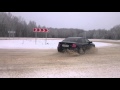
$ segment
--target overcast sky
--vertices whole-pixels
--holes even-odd
[[[36,22],[37,25],[46,26],[46,27],[61,28],[75,28],[87,30],[98,29],[107,29],[107,30],[111,28],[116,25],[120,24],[120,12],[11,12],[12,14],[16,16],[20,16],[24,18],[27,23],[31,20]]]

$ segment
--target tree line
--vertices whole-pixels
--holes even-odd
[[[109,30],[102,29],[94,30],[96,29],[92,30],[87,30],[87,31],[83,29],[66,28],[51,28],[53,27],[48,28],[49,30],[48,34],[47,32],[47,37],[50,38],[58,38],[75,37],[85,37],[91,39],[117,39],[115,40],[120,39],[120,25],[117,25],[115,26]],[[17,37],[35,37],[35,33],[33,32],[33,28],[46,28],[48,27],[37,25],[39,26],[37,26],[35,21],[29,21],[29,23],[25,23],[27,22],[21,17],[13,16],[9,11],[8,13],[4,12],[0,12],[0,37],[9,37],[8,31],[14,31],[16,32],[14,36]],[[45,38],[45,33],[39,32],[38,34],[37,32],[37,37],[41,38]]]

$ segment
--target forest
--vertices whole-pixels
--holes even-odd
[[[120,25],[117,25],[112,28],[109,30],[102,29],[86,30],[82,29],[68,28],[55,28],[44,26],[39,25],[37,26],[35,21],[29,21],[29,23],[28,23],[23,19],[25,18],[15,16],[13,15],[9,12],[8,13],[4,12],[0,12],[0,37],[10,37],[9,33],[7,32],[10,31],[15,31],[14,37],[35,37],[35,32],[33,32],[33,28],[46,28],[50,31],[47,34],[47,37],[50,38],[58,38],[75,37],[85,37],[91,39],[108,39],[119,40],[120,38]],[[37,32],[37,37],[41,38],[45,38],[45,35],[46,33],[40,32],[38,34]]]

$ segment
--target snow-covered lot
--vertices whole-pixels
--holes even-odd
[[[55,39],[51,40],[47,40],[47,44],[45,41],[46,40],[36,40],[36,41],[32,39],[33,40],[0,40],[0,48],[3,49],[56,49],[58,44],[58,42],[62,41],[62,39],[58,39],[58,40]],[[96,46],[97,47],[111,46],[112,44],[105,43],[99,42],[93,42]]]

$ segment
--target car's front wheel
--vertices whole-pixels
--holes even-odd
[[[91,46],[89,51],[90,53],[94,53],[97,52],[97,48],[95,46]]]

